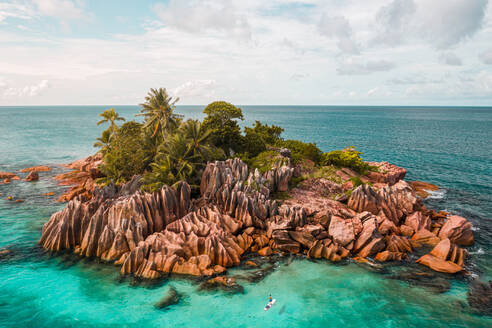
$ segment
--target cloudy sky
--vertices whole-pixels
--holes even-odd
[[[0,0],[0,105],[111,104],[140,104],[150,87],[166,87],[172,94],[181,97],[180,104],[204,104],[220,99],[238,104],[413,105],[492,105],[492,9],[487,0],[243,0],[192,1],[186,0],[155,1],[83,0]]]

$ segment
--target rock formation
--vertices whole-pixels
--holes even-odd
[[[33,171],[29,172],[29,173],[25,179],[25,181],[37,181],[39,180],[39,176],[37,172],[36,171]]]
[[[413,213],[416,209],[418,205],[418,200],[414,191],[405,181],[401,180],[392,186],[388,186],[380,189],[376,189],[366,184],[364,184],[355,189],[352,193],[348,203],[348,207],[357,212],[367,211],[390,220],[395,224],[399,224],[402,217]]]
[[[464,218],[459,216],[450,216],[440,230],[438,237],[442,238],[448,238],[455,243],[459,245],[468,246],[474,244],[474,238],[473,233],[471,229],[472,227],[471,223]]]
[[[95,186],[94,180],[97,178],[102,177],[103,175],[98,168],[102,163],[102,157],[100,153],[74,162],[65,166],[73,171],[65,173],[56,176],[55,179],[58,180],[60,185],[64,185],[71,186],[63,195],[58,198],[58,201],[63,202],[70,201],[79,195],[83,200],[87,200],[91,199]]]
[[[432,250],[430,253],[423,256],[417,260],[417,262],[427,266],[436,271],[448,273],[455,273],[463,270],[464,263],[465,259],[468,254],[467,251],[453,244],[447,237],[438,243]]]
[[[406,169],[386,162],[368,162],[369,165],[374,166],[378,169],[378,172],[370,171],[367,176],[370,181],[374,183],[384,183],[390,185],[390,186],[396,184],[398,181],[403,180],[406,174]]]
[[[51,171],[51,167],[43,165],[39,165],[41,166],[35,166],[26,168],[19,171],[20,172],[24,173],[33,172],[44,172]]]
[[[44,226],[40,244],[51,252],[67,249],[86,257],[96,257],[121,266],[121,274],[132,274],[137,277],[151,279],[170,274],[179,274],[199,276],[214,276],[225,272],[230,267],[239,265],[245,253],[257,253],[263,257],[278,253],[305,253],[309,258],[339,261],[352,255],[363,261],[369,256],[380,262],[405,259],[417,246],[430,245],[435,249],[419,259],[419,263],[441,272],[457,272],[462,270],[467,252],[455,245],[466,245],[473,241],[470,223],[463,218],[451,215],[447,220],[445,214],[427,210],[420,202],[414,190],[402,179],[406,171],[389,164],[380,164],[387,170],[368,177],[384,184],[380,188],[364,184],[352,191],[347,205],[329,198],[342,190],[342,186],[325,179],[310,179],[307,183],[289,191],[289,197],[280,204],[269,196],[272,192],[287,191],[293,169],[288,166],[277,166],[262,175],[257,170],[250,172],[246,164],[237,158],[208,163],[203,173],[200,188],[201,197],[192,201],[190,185],[182,181],[174,187],[165,186],[152,194],[139,191],[140,178],[136,177],[121,187],[110,185],[102,189],[93,188],[89,198],[85,191],[76,195],[63,210],[54,214]],[[71,165],[87,182],[97,160],[87,159]],[[211,284],[221,283],[211,279]]]
[[[15,173],[5,172],[0,172],[0,180],[6,180],[4,179],[13,180],[20,180],[20,179]]]

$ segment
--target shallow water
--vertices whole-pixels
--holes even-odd
[[[86,260],[79,260],[70,255],[49,256],[36,246],[42,226],[53,212],[64,206],[53,201],[62,190],[50,177],[63,169],[57,167],[52,173],[40,172],[40,182],[14,182],[9,185],[0,185],[0,248],[11,249],[11,254],[0,259],[0,327],[161,327],[165,326],[192,327],[225,326],[232,327],[336,327],[484,327],[492,325],[492,318],[472,314],[466,303],[469,278],[447,278],[452,286],[446,293],[436,293],[428,288],[413,286],[404,281],[388,279],[395,271],[407,270],[405,266],[388,267],[383,273],[374,272],[354,263],[334,264],[297,259],[290,264],[280,263],[273,273],[257,283],[239,281],[246,293],[233,295],[223,292],[198,292],[198,282],[173,278],[151,286],[133,283],[130,279],[120,280],[117,267]],[[430,207],[452,211],[470,219],[475,227],[476,244],[470,248],[471,257],[467,270],[484,280],[492,279],[492,228],[490,222],[492,214],[492,109],[483,108],[299,107],[243,107],[246,118],[243,125],[259,120],[285,127],[284,137],[315,141],[324,151],[354,145],[363,152],[366,160],[385,160],[408,168],[408,179],[418,179],[438,184],[442,189],[426,202]],[[93,153],[92,143],[102,127],[96,127],[97,114],[107,107],[0,107],[0,171],[15,171],[31,165],[66,163]],[[162,311],[153,306],[165,295],[171,286],[184,296],[179,304]],[[189,117],[201,117],[201,107],[179,107],[178,111]],[[138,110],[136,106],[115,107],[121,115],[131,119]],[[270,311],[263,310],[269,292],[278,300]],[[13,203],[4,199],[9,195],[24,199],[24,203]],[[233,269],[230,275],[246,275],[249,271]],[[56,195],[51,197],[40,195],[53,190]]]

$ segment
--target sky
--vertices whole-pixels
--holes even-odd
[[[132,105],[142,103],[149,89],[163,87],[183,105],[206,104],[216,100],[223,100],[240,105],[443,105],[492,106],[492,6],[485,0],[230,0],[204,1],[186,0],[155,1],[89,0],[0,0],[0,105]]]

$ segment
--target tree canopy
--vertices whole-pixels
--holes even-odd
[[[258,168],[263,174],[273,166],[291,161],[295,165],[307,167],[319,167],[321,172],[324,165],[351,167],[362,173],[371,168],[360,157],[361,153],[352,148],[324,153],[313,143],[307,143],[297,140],[286,140],[282,138],[283,128],[256,121],[253,126],[246,126],[242,132],[238,122],[244,119],[242,109],[224,101],[213,102],[205,107],[203,111],[206,115],[203,121],[191,119],[183,121],[182,116],[175,113],[177,98],[173,99],[163,88],[149,90],[139,116],[143,116],[143,122],[129,121],[118,127],[116,121],[125,121],[112,107],[99,115],[103,118],[97,124],[109,123],[108,129],[104,130],[94,144],[103,155],[103,163],[100,168],[105,177],[98,180],[99,184],[113,182],[119,185],[129,180],[135,175],[143,175],[143,190],[154,191],[166,184],[172,185],[181,180],[186,180],[196,193],[199,188],[201,175],[208,162],[237,156],[253,167]],[[280,148],[289,148],[292,159],[287,159],[279,155]]]

